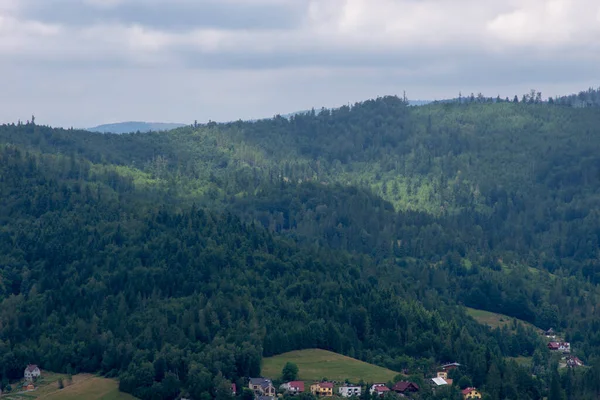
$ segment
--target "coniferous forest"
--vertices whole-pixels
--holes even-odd
[[[440,363],[457,361],[464,366],[453,378],[469,381],[491,399],[598,399],[600,392],[600,109],[594,106],[595,90],[549,102],[475,100],[434,103],[414,108],[398,97],[383,97],[348,106],[250,122],[195,124],[167,132],[114,135],[48,127],[32,122],[0,125],[0,372],[3,385],[22,376],[24,364],[35,362],[51,372],[93,372],[120,379],[120,389],[142,399],[231,399],[230,383],[243,387],[244,377],[261,375],[261,358],[297,349],[322,348],[416,376],[429,376]],[[467,307],[504,314],[543,329],[559,330],[586,367],[559,368],[559,359],[547,349],[547,340],[527,324],[491,329],[468,316]],[[461,398],[459,391],[421,392],[423,399]]]

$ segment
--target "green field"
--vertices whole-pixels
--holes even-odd
[[[367,363],[329,351],[317,349],[308,349],[306,350],[294,351],[263,359],[262,376],[274,379],[280,377],[283,368],[286,362],[291,362],[297,364],[299,368],[299,379],[306,381],[319,380],[323,378],[336,381],[343,381],[347,379],[352,382],[357,382],[361,380],[368,382],[386,382],[392,380],[399,373],[388,369]]]
[[[513,325],[513,320],[515,320],[519,323],[526,327],[530,327],[537,331],[541,333],[541,330],[528,322],[524,321],[501,314],[466,307],[467,314],[474,318],[475,320],[481,324],[487,325],[493,328],[508,326],[510,329]]]
[[[532,357],[528,357],[521,356],[517,357],[506,357],[507,360],[514,360],[518,364],[524,367],[530,367],[532,363]]]
[[[42,379],[36,382],[38,388],[34,391],[19,394],[13,393],[19,390],[17,387],[11,394],[6,394],[2,399],[15,400],[69,400],[73,399],[100,400],[135,400],[136,398],[126,393],[118,392],[118,381],[87,374],[80,374],[73,376],[72,384],[67,384],[66,375],[58,374],[42,371]],[[58,389],[58,378],[62,378],[66,386],[61,390]]]

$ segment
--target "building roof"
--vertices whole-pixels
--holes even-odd
[[[304,382],[302,381],[292,381],[288,382],[288,387],[293,388],[294,388],[298,391],[304,391],[305,389]]]
[[[459,367],[462,365],[456,362],[452,362],[454,363],[450,363],[442,365],[442,367],[443,369],[455,367]]]
[[[399,382],[398,382],[393,386],[393,390],[403,392],[409,389],[409,388],[413,388],[415,390],[419,390],[419,386],[415,383],[407,381],[401,381]]]
[[[236,384],[234,383],[231,384],[231,389],[233,393],[236,393],[237,391]]]
[[[438,386],[447,385],[448,383],[442,378],[438,377],[430,379]]]
[[[37,368],[38,370],[38,366],[34,364],[30,364],[26,367],[26,371],[28,372],[32,372],[36,370]]]
[[[460,392],[464,395],[465,395],[469,394],[472,391],[477,391],[477,389],[473,387],[468,387],[464,389]]]
[[[570,366],[583,366],[584,364],[578,357],[574,356],[571,356],[567,358],[567,365]]]
[[[318,383],[321,388],[329,388],[333,389],[334,384],[331,382],[321,382],[319,383]]]
[[[373,390],[377,392],[386,392],[390,390],[387,386],[376,386],[372,388],[374,389]]]
[[[267,386],[272,385],[272,383],[269,379],[263,378],[250,378],[249,380],[252,385],[258,385],[264,388],[269,387]]]

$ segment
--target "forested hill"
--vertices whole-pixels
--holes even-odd
[[[169,132],[111,135],[25,124],[0,126],[0,358],[3,378],[10,380],[22,373],[22,365],[34,361],[50,370],[99,372],[121,378],[121,388],[142,398],[175,398],[181,391],[195,398],[229,398],[228,382],[259,374],[261,357],[296,349],[320,347],[421,376],[429,376],[439,362],[459,361],[467,378],[493,399],[535,399],[563,391],[571,398],[593,398],[599,394],[600,346],[597,337],[600,275],[598,269],[600,162],[600,113],[595,108],[572,108],[554,104],[492,103],[448,103],[411,107],[396,97],[384,97],[347,107],[257,121],[183,127]],[[468,317],[462,305],[515,316],[545,329],[553,327],[571,342],[575,353],[593,368],[561,371],[538,333],[523,328],[490,330]],[[522,367],[507,357],[532,356],[530,367]]]

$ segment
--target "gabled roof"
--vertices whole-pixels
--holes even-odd
[[[411,388],[415,390],[419,390],[419,386],[415,383],[407,381],[401,381],[397,383],[393,386],[393,390],[396,391],[403,392]]]
[[[447,385],[448,383],[442,378],[438,377],[430,379],[434,382],[432,383],[436,384],[438,386]]]
[[[34,364],[29,364],[26,369],[27,372],[32,372],[36,370],[37,368],[38,370],[38,366]]]
[[[459,367],[462,365],[456,362],[452,362],[454,363],[450,363],[442,365],[442,368],[445,369],[451,367]]]
[[[289,382],[288,383],[288,387],[293,388],[298,391],[304,391],[305,389],[304,382],[302,381],[291,381]]]
[[[333,383],[329,382],[321,382],[319,383],[318,383],[321,388],[329,388],[333,389]]]
[[[465,395],[469,394],[472,391],[477,391],[477,389],[473,387],[468,387],[464,389],[460,392],[464,395]]]
[[[390,390],[387,386],[376,386],[372,388],[374,389],[373,390],[377,392],[386,392]]]
[[[261,378],[250,378],[249,380],[252,385],[258,385],[264,388],[269,387],[267,386],[272,385],[272,383],[269,379]]]

